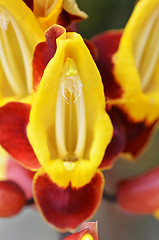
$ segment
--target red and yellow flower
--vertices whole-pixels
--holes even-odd
[[[126,144],[124,150],[127,154],[131,154],[131,156],[137,156],[146,143],[159,118],[159,85],[158,78],[159,74],[157,70],[158,68],[158,60],[159,56],[158,51],[159,46],[158,43],[158,13],[159,1],[157,0],[152,1],[144,0],[138,1],[132,14],[124,30],[110,31],[99,35],[93,38],[92,41],[96,46],[98,53],[96,59],[97,65],[100,71],[105,89],[105,93],[108,100],[108,108],[111,115],[115,116],[124,128],[126,136]]]
[[[75,0],[48,0],[50,1],[45,0],[41,1],[42,0],[32,0],[34,1],[29,1],[29,3],[32,2],[34,3],[29,5],[31,6],[32,5],[33,12],[37,18],[37,19],[41,26],[44,31],[54,24],[59,24],[65,27],[66,27],[72,23],[70,22],[75,22],[87,18],[87,14],[79,9],[79,8]]]

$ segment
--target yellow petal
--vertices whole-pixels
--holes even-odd
[[[119,104],[126,111],[130,114],[130,117],[137,121],[141,121],[145,120],[149,124],[156,120],[159,116],[159,47],[159,30],[159,22],[158,18],[159,10],[159,0],[139,0],[123,32],[123,35],[120,42],[118,50],[114,57],[114,64],[115,62],[114,73],[116,78],[118,82],[122,87],[124,91],[123,98]]]
[[[35,17],[30,9],[25,5],[23,1],[17,0],[9,0],[11,1],[0,0],[0,63],[0,72],[1,76],[0,83],[0,98],[6,102],[6,98],[14,97],[18,98],[27,96],[27,95],[32,93],[32,84],[31,65],[34,49],[38,42],[43,40],[44,36],[42,31]]]

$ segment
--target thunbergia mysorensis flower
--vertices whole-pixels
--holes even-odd
[[[124,30],[112,31],[106,32],[95,37],[92,40],[98,51],[96,62],[101,74],[105,89],[105,93],[108,100],[107,105],[111,115],[116,115],[118,119],[118,125],[121,121],[121,126],[125,126],[126,142],[124,152],[129,153],[133,156],[137,156],[145,146],[155,125],[158,120],[159,114],[159,91],[157,66],[158,66],[158,50],[157,36],[158,22],[157,14],[159,3],[159,1],[155,0],[155,1],[142,0],[137,3],[133,12]]]
[[[33,11],[39,22],[43,30],[45,30],[51,26],[56,23],[63,25],[65,27],[71,23],[73,21],[75,21],[88,18],[87,17],[87,14],[79,9],[77,4],[75,0],[42,0],[44,1],[38,0],[33,0]]]
[[[150,0],[142,0],[137,3],[135,8],[124,30],[120,41],[118,50],[114,57],[114,67],[113,72],[117,82],[121,87],[123,91],[122,95],[123,95],[122,103],[121,104],[125,111],[129,113],[130,117],[138,121],[145,121],[147,125],[152,124],[155,120],[159,118],[159,85],[158,76],[159,76],[158,69],[159,57],[158,30],[158,18],[159,0],[148,1]]]
[[[4,104],[10,100],[22,98],[26,97],[32,93],[32,85],[31,64],[34,50],[39,41],[42,41],[44,38],[43,32],[31,10],[27,7],[23,1],[19,0],[9,0],[11,1],[0,0],[0,72],[1,76],[0,81],[0,105]]]
[[[159,167],[157,167],[144,174],[134,178],[125,180],[120,182],[118,185],[117,192],[117,198],[119,207],[123,210],[130,213],[135,214],[139,214],[143,215],[154,214],[158,219],[159,217]]]
[[[34,198],[40,210],[48,222],[63,230],[74,229],[84,220],[91,216],[98,207],[102,195],[103,183],[104,183],[102,174],[98,169],[102,161],[105,150],[111,139],[113,130],[111,122],[105,110],[105,99],[100,75],[96,66],[91,56],[80,35],[76,33],[66,33],[63,27],[55,25],[46,32],[46,42],[39,43],[35,50],[33,62],[33,85],[35,92],[32,106],[20,103],[9,103],[0,109],[0,129],[3,133],[0,138],[0,142],[5,149],[23,165],[28,168],[35,171],[39,169],[34,178]],[[28,139],[26,135],[26,128],[27,126]],[[11,120],[7,117],[12,114]]]

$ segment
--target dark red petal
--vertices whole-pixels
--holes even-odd
[[[88,228],[90,231],[89,233],[91,234],[94,240],[98,240],[98,223],[96,222],[85,222],[81,225],[80,230]]]
[[[103,83],[104,85],[104,89],[106,97],[113,99],[122,97],[122,89],[118,83],[117,82],[113,74],[113,66],[114,68],[113,57],[114,54],[117,50],[119,45],[120,39],[122,35],[122,30],[117,30],[119,31],[109,31],[96,36],[92,39],[92,41],[95,45],[97,47],[98,53],[98,58],[96,61],[96,63],[101,74]]]
[[[124,127],[126,127],[127,139],[126,145],[124,151],[126,153],[131,153],[133,157],[137,157],[146,146],[147,143],[148,145],[148,142],[152,134],[155,124],[156,123],[150,124],[152,125],[147,126],[145,122],[141,122],[136,124],[137,123],[130,123],[130,122]]]
[[[36,91],[39,84],[43,75],[44,70],[48,63],[54,55],[56,51],[56,40],[59,36],[63,34],[65,30],[61,27],[56,25],[54,25],[45,33],[46,41],[38,44],[35,49],[34,55],[33,58],[33,87],[34,91]]]
[[[33,198],[32,197],[32,181],[34,174],[34,172],[32,172],[24,168],[17,163],[11,158],[10,157],[7,167],[7,179],[10,180],[11,180],[18,184],[23,190],[25,194],[27,199]]]
[[[84,186],[80,188],[76,189],[70,186],[65,189],[56,185],[56,184],[51,181],[47,174],[37,176],[34,187],[34,190],[36,202],[39,206],[44,216],[48,222],[52,224],[57,228],[63,230],[73,230],[77,228],[83,221],[92,216],[96,210],[100,202],[102,195],[103,186],[104,180],[102,174],[98,172],[91,181],[91,182]]]
[[[33,0],[23,0],[28,7],[33,11]]]
[[[108,111],[108,113],[111,119],[113,125],[114,133],[113,131],[113,136],[111,141],[106,149],[106,151],[103,160],[100,165],[99,168],[108,168],[112,167],[113,164],[116,159],[123,151],[125,147],[126,141],[126,136],[124,127],[120,124],[120,120],[118,118],[113,112],[114,111]]]
[[[69,25],[73,23],[81,20],[82,18],[78,16],[74,15],[73,15],[69,13],[63,9],[58,18],[57,23],[58,24],[66,28],[70,26]]]
[[[89,232],[89,229],[87,228],[82,230],[81,231],[68,236],[69,237],[67,237],[62,240],[81,240],[81,239],[85,234]]]
[[[12,216],[16,214],[25,206],[26,202],[25,194],[24,193],[18,185],[11,181],[0,181],[0,217],[8,217]]]
[[[136,178],[120,182],[118,186],[117,197],[118,203],[120,208],[126,211],[132,213],[143,214],[147,214],[154,213],[156,209],[157,211],[159,208],[159,167],[157,167],[147,173]]]
[[[125,147],[123,151],[125,153],[130,153],[133,157],[137,157],[145,147],[149,140],[152,134],[154,128],[156,124],[156,122],[150,125],[148,125],[144,122],[137,122],[134,120],[129,118],[129,116],[120,109],[119,109],[116,107],[115,107],[110,111],[114,111],[120,120],[119,120],[121,125],[125,128],[126,138],[126,142]]]
[[[31,169],[36,169],[40,168],[40,165],[28,140],[26,132],[26,128],[29,120],[30,109],[30,105],[16,102],[12,102],[7,104],[0,108],[0,143],[5,150],[12,156],[21,164],[25,167]]]

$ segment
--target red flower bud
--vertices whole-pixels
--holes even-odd
[[[0,217],[8,217],[12,216],[16,214],[24,207],[26,203],[26,199],[24,193],[18,185],[11,181],[1,181],[0,184]]]
[[[131,213],[142,214],[149,214],[153,213],[157,210],[159,209],[159,167],[156,168],[148,172],[147,173],[136,178],[132,178],[132,179],[120,182],[118,186],[117,197],[118,203],[121,209]]]

